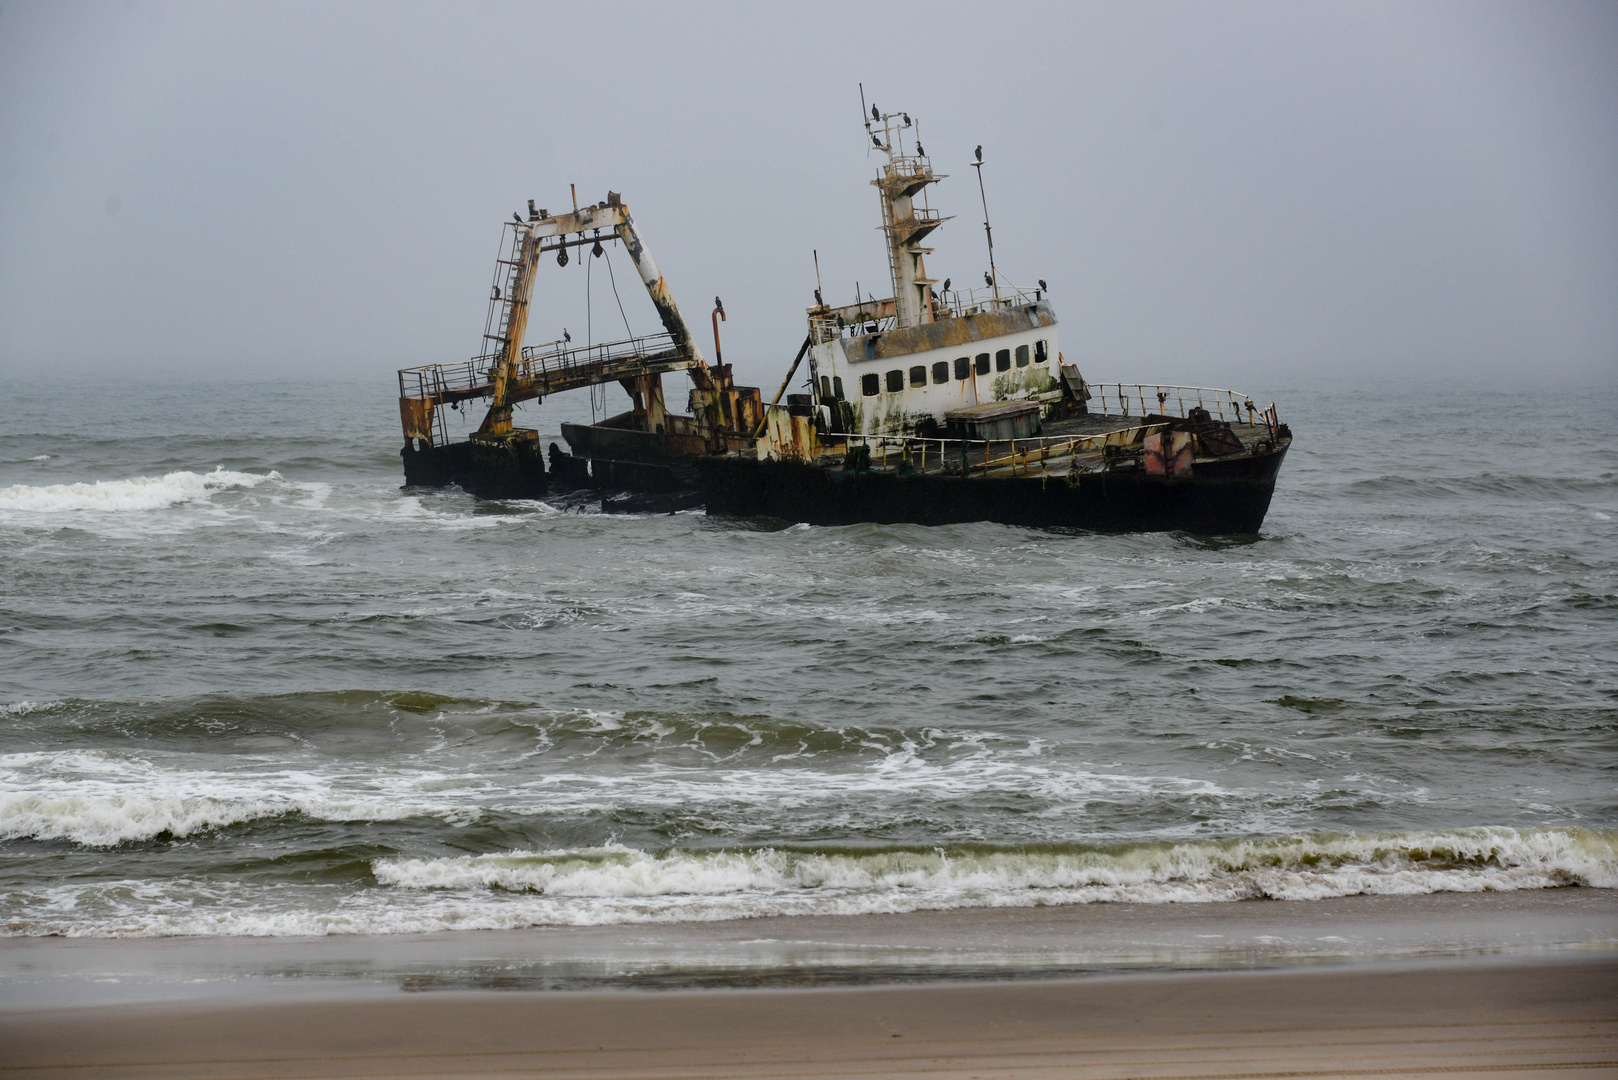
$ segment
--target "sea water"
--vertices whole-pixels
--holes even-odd
[[[370,379],[257,383],[5,381],[0,393],[0,925],[8,935],[138,936],[355,934],[1137,901],[1165,903],[1618,886],[1618,388],[1258,386],[1297,436],[1260,536],[1108,535],[987,525],[809,527],[702,515],[604,515],[590,498],[481,502],[458,491],[403,491],[391,372]],[[518,413],[549,444],[562,420],[589,419],[586,395]]]

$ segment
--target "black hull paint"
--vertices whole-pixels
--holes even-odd
[[[763,461],[734,457],[697,459],[709,514],[775,518],[824,526],[861,523],[937,525],[981,521],[1033,527],[1070,527],[1102,531],[1183,531],[1212,535],[1257,533],[1266,515],[1287,444],[1261,455],[1197,461],[1193,478],[1150,476],[1137,468],[1081,474],[1074,486],[1064,477],[965,478],[941,474],[906,475],[878,472],[847,472],[786,461]]]
[[[543,497],[548,491],[546,469],[536,441],[528,440],[493,445],[471,442],[451,443],[441,447],[414,448],[408,445],[401,450],[407,487],[439,488],[456,485],[474,496],[487,499],[535,499]]]

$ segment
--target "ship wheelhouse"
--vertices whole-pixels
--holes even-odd
[[[986,273],[984,288],[954,291],[926,276],[925,257],[934,251],[920,243],[947,219],[926,205],[926,187],[942,179],[921,149],[919,129],[907,114],[877,114],[865,124],[874,144],[887,158],[873,184],[879,193],[894,295],[837,308],[821,303],[809,308],[811,399],[821,422],[831,431],[870,435],[916,434],[942,430],[951,411],[998,401],[1031,400],[1045,404],[1061,397],[1055,313],[1042,290],[1022,290]]]

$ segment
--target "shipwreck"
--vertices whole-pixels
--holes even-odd
[[[1089,383],[1059,348],[1057,318],[1043,279],[1034,287],[1013,286],[997,269],[982,182],[982,147],[975,152],[989,264],[981,287],[955,288],[928,275],[926,239],[949,219],[929,205],[929,189],[940,181],[911,116],[872,108],[863,123],[871,145],[883,158],[875,180],[893,295],[831,306],[817,283],[804,337],[774,397],[766,403],[757,387],[737,386],[719,354],[717,297],[714,318],[715,363],[709,364],[619,195],[556,216],[534,206],[505,225],[479,357],[455,365],[431,364],[398,372],[407,486],[457,486],[484,498],[536,498],[558,490],[636,493],[636,505],[830,525],[862,522],[940,524],[972,521],[1109,530],[1178,530],[1214,534],[1255,533],[1264,521],[1292,435],[1276,410],[1234,390],[1134,382]],[[570,250],[599,257],[604,240],[623,244],[658,313],[663,333],[581,346],[566,339],[524,344],[537,270],[547,256],[566,266]],[[537,431],[513,425],[513,406],[561,392],[616,383],[630,397],[626,411],[590,425],[562,424],[562,441],[542,453]],[[487,414],[465,440],[452,440],[443,412],[487,400]],[[662,377],[679,371],[690,379],[686,413],[669,411]]]

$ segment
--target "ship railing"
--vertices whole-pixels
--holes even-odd
[[[579,385],[598,375],[605,381],[617,377],[619,370],[647,357],[664,356],[677,349],[672,334],[660,333],[576,347],[563,339],[524,347],[512,374],[517,381],[528,386]],[[440,401],[486,395],[492,392],[494,375],[503,355],[499,353],[490,353],[457,363],[424,365],[399,371],[400,397]]]
[[[1012,475],[1037,475],[1047,473],[1051,463],[1088,454],[1106,455],[1106,446],[1127,447],[1138,445],[1146,436],[1162,428],[1162,424],[1138,425],[1109,432],[1083,435],[1033,436],[994,440],[890,435],[836,435],[831,437],[844,454],[857,446],[869,449],[869,465],[873,470],[923,473],[949,472],[980,476],[1002,469]]]
[[[1193,386],[1086,382],[1091,397],[1087,403],[1090,414],[1127,417],[1155,414],[1185,418],[1193,408],[1204,408],[1214,419],[1235,423],[1255,423],[1260,411],[1249,395],[1228,389]]]
[[[1002,284],[996,290],[987,286],[970,289],[952,289],[947,292],[936,294],[938,302],[947,312],[955,317],[963,317],[991,311],[1030,305],[1038,301],[1043,295],[1041,290]]]
[[[514,373],[522,382],[534,384],[542,382],[548,385],[560,382],[573,382],[657,355],[669,353],[677,348],[672,334],[665,332],[576,347],[565,341],[554,341],[524,348]]]
[[[1106,454],[1106,447],[1133,447],[1163,425],[1139,423],[1100,433],[1065,435],[1042,435],[993,440],[877,434],[839,434],[827,437],[846,448],[862,446],[870,449],[872,467],[922,472],[960,469],[963,458],[972,474],[1007,468],[1012,474],[1047,471],[1050,461],[1087,454]],[[1204,387],[1115,384],[1087,384],[1092,392],[1091,415],[1097,415],[1096,404],[1112,405],[1118,411],[1102,410],[1099,414],[1143,419],[1148,415],[1185,418],[1193,408],[1201,407],[1217,420],[1266,426],[1273,433],[1279,424],[1275,408],[1259,409],[1248,395],[1226,389]]]

